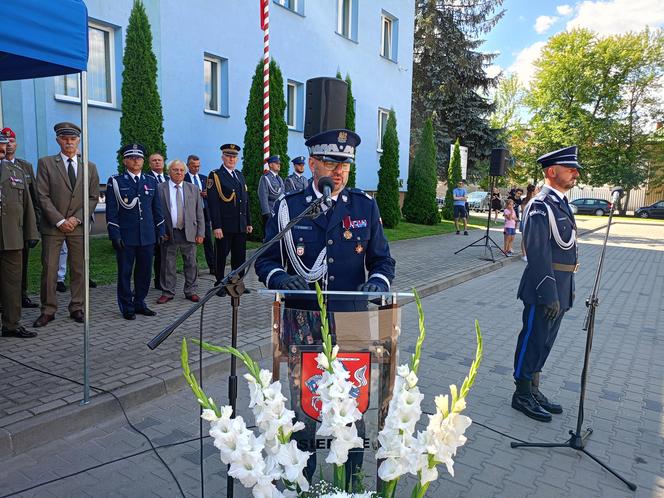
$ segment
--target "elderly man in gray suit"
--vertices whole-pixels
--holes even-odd
[[[173,299],[175,295],[176,281],[176,262],[178,249],[183,256],[185,277],[184,290],[185,298],[197,303],[200,299],[196,292],[197,288],[198,268],[196,256],[196,245],[202,244],[204,240],[205,227],[203,207],[203,201],[197,187],[191,183],[184,182],[185,172],[185,164],[177,159],[170,162],[168,166],[170,180],[158,185],[158,191],[166,224],[166,242],[161,246],[162,258],[160,276],[160,284],[163,294],[157,299],[157,304],[164,304]]]
[[[85,292],[84,267],[83,223],[84,202],[89,202],[89,213],[94,213],[99,197],[99,178],[94,162],[88,162],[88,199],[83,199],[83,165],[77,152],[80,142],[81,129],[71,122],[61,122],[53,126],[60,151],[57,155],[43,157],[38,160],[36,185],[41,212],[40,228],[42,237],[41,314],[34,323],[34,327],[42,327],[54,320],[57,309],[57,296],[56,291],[60,252],[63,242],[67,243],[71,285],[71,299],[69,305],[70,317],[78,323],[84,323],[84,300]]]

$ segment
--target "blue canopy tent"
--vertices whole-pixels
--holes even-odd
[[[87,8],[82,0],[59,0],[55,1],[35,0],[3,0],[2,8],[5,13],[2,20],[2,33],[0,37],[0,81],[35,78],[76,73],[80,73],[81,117],[82,140],[81,147],[84,199],[89,196],[88,173],[88,117],[87,100],[88,20]],[[90,221],[89,202],[84,202],[84,256],[85,308],[83,366],[84,386],[83,401],[87,404],[89,397],[88,353],[89,343],[89,225]]]

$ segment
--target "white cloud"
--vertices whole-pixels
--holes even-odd
[[[546,42],[539,41],[527,47],[517,54],[516,58],[513,64],[508,68],[508,72],[517,74],[521,83],[527,86],[534,75],[535,71],[533,64],[539,57],[543,48],[546,44]]]
[[[661,0],[621,0],[593,1],[587,0],[577,5],[577,16],[568,22],[566,26],[568,30],[581,27],[590,29],[601,35],[608,35],[624,33],[630,31],[641,31],[647,26],[655,27],[664,23],[664,8]]]
[[[562,16],[568,16],[572,14],[573,10],[571,6],[566,4],[562,5],[560,5],[556,7],[557,13]]]
[[[539,16],[536,20],[534,27],[535,31],[539,34],[545,33],[558,19],[558,17],[552,16]]]
[[[492,78],[500,74],[503,69],[500,65],[491,65],[487,67],[486,66],[485,71],[486,75],[490,78]]]

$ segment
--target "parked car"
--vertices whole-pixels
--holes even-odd
[[[590,214],[598,216],[608,215],[613,205],[608,201],[602,199],[588,198],[579,198],[570,202],[570,207],[574,214]]]
[[[638,208],[635,212],[635,217],[646,218],[664,218],[664,200],[660,200],[652,205]]]
[[[483,212],[489,209],[489,197],[488,192],[484,191],[476,191],[468,194],[467,199],[468,205],[471,210]]]

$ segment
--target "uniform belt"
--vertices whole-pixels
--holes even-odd
[[[553,262],[552,265],[553,270],[563,272],[568,272],[575,273],[578,271],[579,267],[579,263],[573,265],[569,264],[565,264],[557,263]]]

